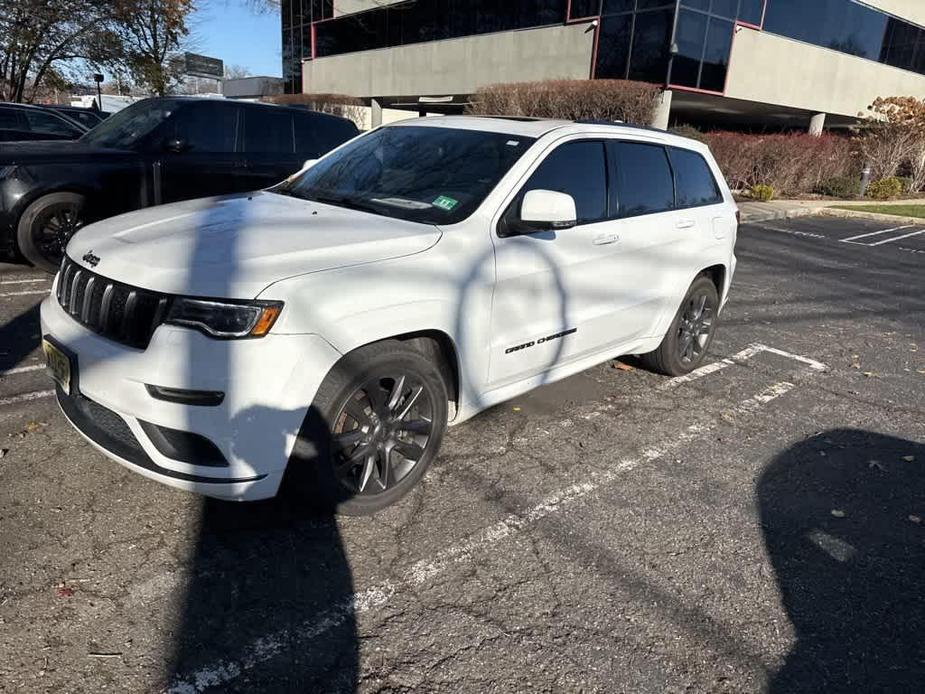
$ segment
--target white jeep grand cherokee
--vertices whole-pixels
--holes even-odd
[[[485,408],[622,354],[642,354],[655,371],[679,375],[699,366],[711,342],[735,267],[737,209],[706,146],[659,131],[617,125],[499,118],[448,117],[411,120],[380,128],[350,141],[275,188],[246,195],[198,200],[137,211],[90,225],[71,240],[52,294],[42,305],[43,344],[64,415],[90,442],[119,463],[168,485],[226,499],[251,500],[275,496],[282,483],[344,513],[371,513],[397,501],[419,480],[435,457],[447,424],[463,422]]]

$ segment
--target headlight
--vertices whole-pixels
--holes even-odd
[[[223,339],[257,337],[262,337],[268,333],[281,311],[283,304],[279,302],[228,302],[183,298],[178,298],[173,301],[165,322],[171,324],[192,327],[210,336]]]

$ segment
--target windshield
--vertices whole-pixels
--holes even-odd
[[[135,103],[109,117],[83,136],[80,141],[97,147],[116,148],[128,148],[145,136],[172,114],[179,105],[178,101],[167,99],[146,99]]]
[[[323,159],[292,181],[274,191],[311,200],[424,223],[452,225],[471,215],[502,177],[534,141],[533,138],[481,131],[419,126],[385,127],[357,139]]]

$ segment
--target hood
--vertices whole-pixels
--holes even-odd
[[[32,141],[10,142],[0,144],[0,165],[25,165],[29,164],[87,158],[98,158],[104,156],[125,155],[128,151],[114,149],[100,148],[80,141],[56,140],[36,140]]]
[[[108,278],[155,291],[204,297],[252,299],[271,283],[294,276],[406,256],[426,250],[438,241],[442,233],[435,227],[307,201],[273,193],[259,192],[244,195],[202,199],[150,208],[118,216],[85,227],[72,238],[66,250],[71,259]],[[93,254],[97,263],[92,268],[82,257]]]

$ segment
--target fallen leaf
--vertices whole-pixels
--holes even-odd
[[[860,369],[861,368],[859,355],[852,355],[851,359],[850,368]]]
[[[909,455],[907,456],[903,456],[903,460],[907,462],[914,462],[915,460],[915,456]]]
[[[908,520],[912,522],[917,524],[921,524],[922,520],[923,519],[919,516],[915,515],[908,515]]]
[[[518,412],[522,410],[521,409],[520,407],[514,407],[512,408],[514,412]]]
[[[56,587],[56,596],[60,598],[71,597],[73,596],[75,592],[74,589],[62,583]]]
[[[864,372],[863,375],[868,378],[878,377],[878,373],[867,371],[869,372]]]
[[[846,514],[843,510],[835,509],[834,509],[830,512],[833,517],[839,518],[843,518],[847,515]]]
[[[631,371],[635,370],[634,367],[619,361],[613,361],[613,368],[623,371]]]

